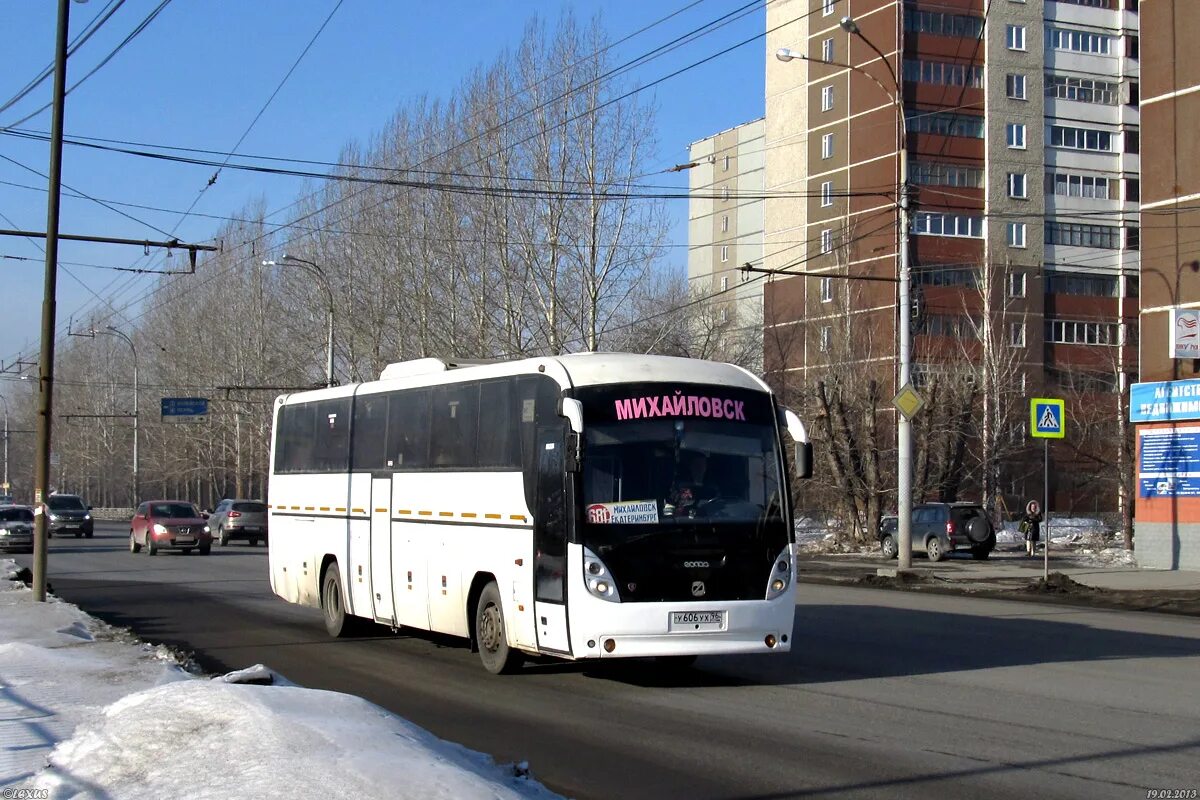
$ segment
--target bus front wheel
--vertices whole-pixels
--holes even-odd
[[[496,674],[511,672],[520,667],[523,659],[521,654],[508,646],[506,629],[499,590],[494,582],[488,584],[482,591],[476,607],[476,635],[481,661],[489,673]]]
[[[326,630],[332,637],[341,638],[349,636],[352,632],[353,626],[351,617],[345,612],[344,597],[339,570],[336,562],[330,562],[326,568],[322,578],[321,604]]]

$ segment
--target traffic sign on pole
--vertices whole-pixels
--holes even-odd
[[[1032,398],[1030,408],[1030,436],[1034,438],[1041,438],[1045,439],[1054,438],[1060,439],[1065,437],[1065,414],[1064,403],[1063,399],[1043,398]]]

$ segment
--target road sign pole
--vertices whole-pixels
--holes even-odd
[[[1048,580],[1048,558],[1050,539],[1050,514],[1049,491],[1049,439],[1047,438],[1042,440],[1044,445],[1044,503],[1043,507],[1044,555],[1044,580]]]

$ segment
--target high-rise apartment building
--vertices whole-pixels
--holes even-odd
[[[1200,361],[1196,357],[1200,340],[1200,141],[1200,62],[1194,50],[1200,38],[1200,9],[1194,0],[1143,0],[1140,12],[1142,42],[1146,45],[1142,66],[1141,101],[1146,133],[1142,169],[1142,285],[1140,316],[1140,381],[1131,403],[1137,434],[1137,459],[1132,478],[1137,490],[1135,535],[1138,563],[1145,567],[1200,569],[1200,497],[1193,481],[1200,414],[1194,401],[1200,393]]]
[[[788,189],[803,195],[803,200],[771,200],[765,212],[766,267],[806,273],[804,277],[773,277],[764,298],[766,367],[803,383],[809,370],[826,368],[838,337],[847,343],[837,358],[873,363],[894,379],[897,356],[897,283],[899,275],[899,186],[906,171],[911,224],[909,252],[914,292],[913,375],[917,387],[955,359],[978,354],[982,326],[993,347],[1007,348],[1019,365],[1022,388],[1113,389],[1136,364],[1136,310],[1139,287],[1139,46],[1137,0],[780,0],[768,6],[766,129],[767,193]],[[845,280],[844,275],[873,277],[884,281]]]
[[[732,350],[755,355],[746,366],[761,367],[762,284],[748,280],[749,274],[740,269],[745,264],[760,265],[763,256],[764,120],[759,118],[690,144],[690,160],[696,165],[689,170],[689,185],[688,277],[691,293],[711,299],[698,307],[693,319],[695,326],[707,329],[702,337],[714,342],[724,338],[729,347],[715,350],[711,355],[728,358],[736,356]]]

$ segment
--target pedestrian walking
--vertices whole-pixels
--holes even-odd
[[[1019,530],[1024,536],[1027,556],[1033,557],[1040,537],[1040,524],[1043,519],[1041,510],[1036,501],[1032,501],[1027,505],[1025,515],[1019,526]]]

